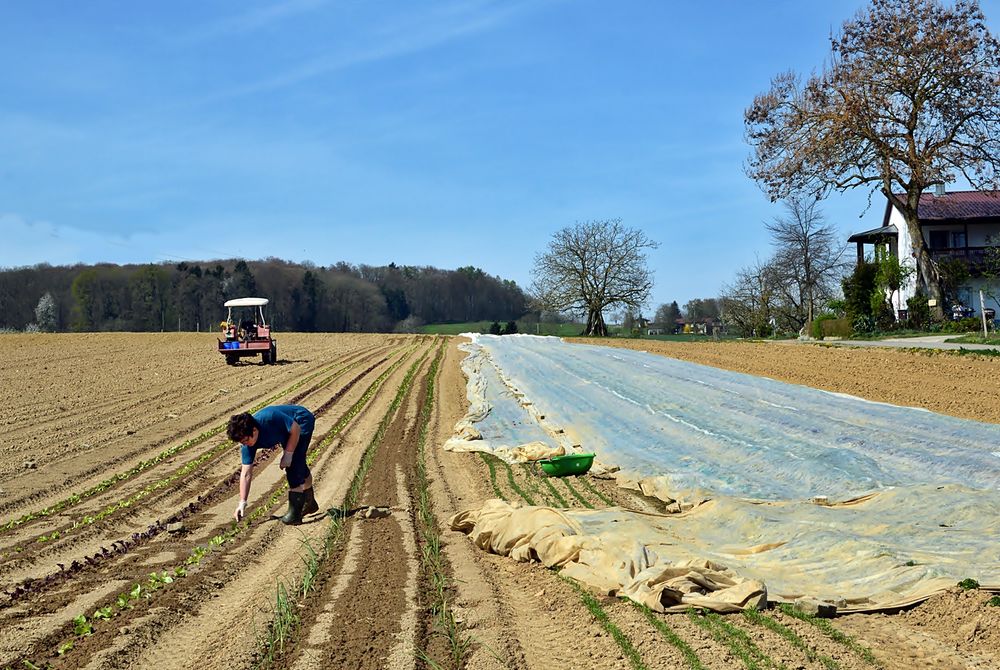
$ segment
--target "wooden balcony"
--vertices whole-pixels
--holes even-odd
[[[948,258],[952,258],[962,260],[966,262],[971,270],[980,270],[984,266],[987,256],[987,251],[996,247],[956,247],[952,248],[927,248],[932,259],[936,261]]]

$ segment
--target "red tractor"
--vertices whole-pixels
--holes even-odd
[[[265,298],[248,297],[228,300],[223,305],[229,309],[226,321],[220,323],[224,339],[218,340],[218,352],[224,354],[227,365],[235,365],[238,359],[243,357],[261,355],[263,364],[275,364],[277,360],[277,344],[271,333],[271,329],[265,320],[263,308],[269,301]],[[237,320],[234,320],[233,308],[237,308]]]

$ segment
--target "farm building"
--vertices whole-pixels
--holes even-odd
[[[969,191],[947,192],[940,185],[934,192],[921,195],[918,211],[924,242],[932,259],[937,262],[952,259],[963,261],[969,268],[969,278],[958,287],[955,296],[960,305],[979,313],[978,291],[987,284],[983,272],[988,248],[1000,246],[1000,191]],[[856,244],[859,264],[865,259],[865,245],[884,246],[913,272],[891,300],[898,316],[903,316],[907,307],[907,299],[914,296],[916,287],[916,261],[910,233],[902,214],[888,201],[881,227],[851,235],[848,241]],[[987,316],[990,308],[997,309],[997,304],[987,304]],[[944,305],[947,314],[953,305]]]

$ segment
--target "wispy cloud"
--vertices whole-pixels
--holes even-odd
[[[224,17],[215,21],[202,25],[181,36],[181,41],[191,43],[250,33],[273,25],[277,23],[322,9],[328,4],[327,0],[284,0],[262,7],[258,7],[242,13]]]
[[[261,93],[283,88],[357,66],[415,54],[472,35],[484,32],[506,23],[524,11],[540,6],[539,2],[503,2],[473,1],[434,8],[430,13],[397,15],[393,21],[381,22],[377,28],[356,40],[357,46],[307,59],[295,66],[279,73],[225,89],[198,101],[200,103],[213,103],[237,97]]]

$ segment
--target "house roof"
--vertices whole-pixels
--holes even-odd
[[[1000,219],[1000,191],[955,191],[939,196],[932,193],[921,193],[918,209],[918,217],[922,222],[947,221],[981,219]],[[885,221],[888,221],[888,216],[892,205],[887,203]]]
[[[921,220],[982,218],[989,217],[1000,217],[1000,191],[961,191],[938,196],[930,193],[922,193],[917,214]]]
[[[898,231],[895,225],[889,225],[854,234],[848,240],[849,243],[855,242],[870,243],[880,242],[884,238],[888,236],[898,236]]]

